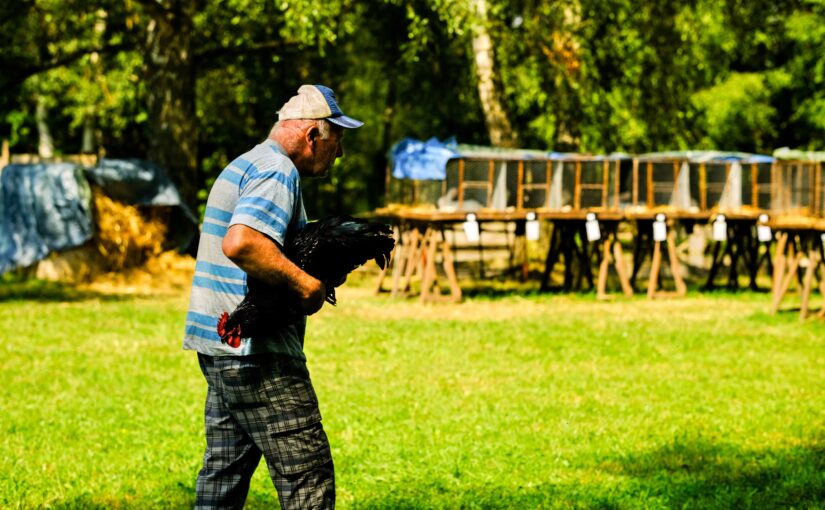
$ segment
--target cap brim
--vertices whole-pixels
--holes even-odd
[[[343,127],[352,129],[361,127],[364,123],[360,121],[344,115],[334,117],[328,117],[325,119],[332,123]]]

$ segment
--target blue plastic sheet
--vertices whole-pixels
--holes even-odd
[[[49,253],[82,245],[92,236],[91,195],[90,188],[81,168],[72,164],[63,163],[59,164],[8,165],[0,173],[0,274],[18,267],[25,267],[45,258]]]
[[[411,138],[404,138],[393,146],[390,151],[390,159],[392,166],[392,176],[398,179],[433,180],[441,180],[446,178],[446,165],[449,159],[459,156],[454,149],[456,144],[454,138],[443,142],[434,137],[424,142]]]

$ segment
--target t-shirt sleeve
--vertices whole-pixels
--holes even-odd
[[[296,201],[300,191],[298,172],[293,168],[290,172],[277,169],[267,170],[250,170],[240,184],[240,195],[229,225],[242,224],[254,229],[270,237],[282,246],[285,241],[287,229],[292,217]]]

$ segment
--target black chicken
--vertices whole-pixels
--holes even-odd
[[[387,264],[395,243],[391,228],[384,224],[346,216],[333,216],[309,223],[301,230],[287,238],[284,248],[285,255],[304,271],[323,282],[327,290],[325,300],[336,305],[335,286],[341,284],[350,272],[372,259],[383,269]],[[242,337],[256,336],[280,324],[291,324],[304,315],[297,298],[287,292],[250,277],[247,282],[248,291],[244,299],[232,313],[222,313],[216,328],[222,341],[233,347],[238,347]]]

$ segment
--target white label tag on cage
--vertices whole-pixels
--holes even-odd
[[[537,241],[540,237],[540,225],[539,221],[534,219],[535,220],[529,220],[526,222],[525,231],[526,239],[532,241]]]
[[[590,213],[587,217],[585,225],[586,229],[586,236],[588,242],[594,242],[599,240],[601,236],[600,231],[599,223],[594,214]]]
[[[653,224],[653,238],[655,242],[662,242],[666,241],[667,237],[667,228],[666,224],[664,220],[656,220]]]
[[[766,225],[757,225],[757,237],[759,242],[763,243],[772,242],[772,232],[770,226]]]
[[[475,214],[469,214],[466,216],[466,220],[463,224],[463,228],[468,241],[471,242],[478,242],[480,238],[479,224],[477,222]]]
[[[713,240],[719,242],[727,240],[727,225],[725,219],[718,219],[713,223],[713,227],[712,236]]]

